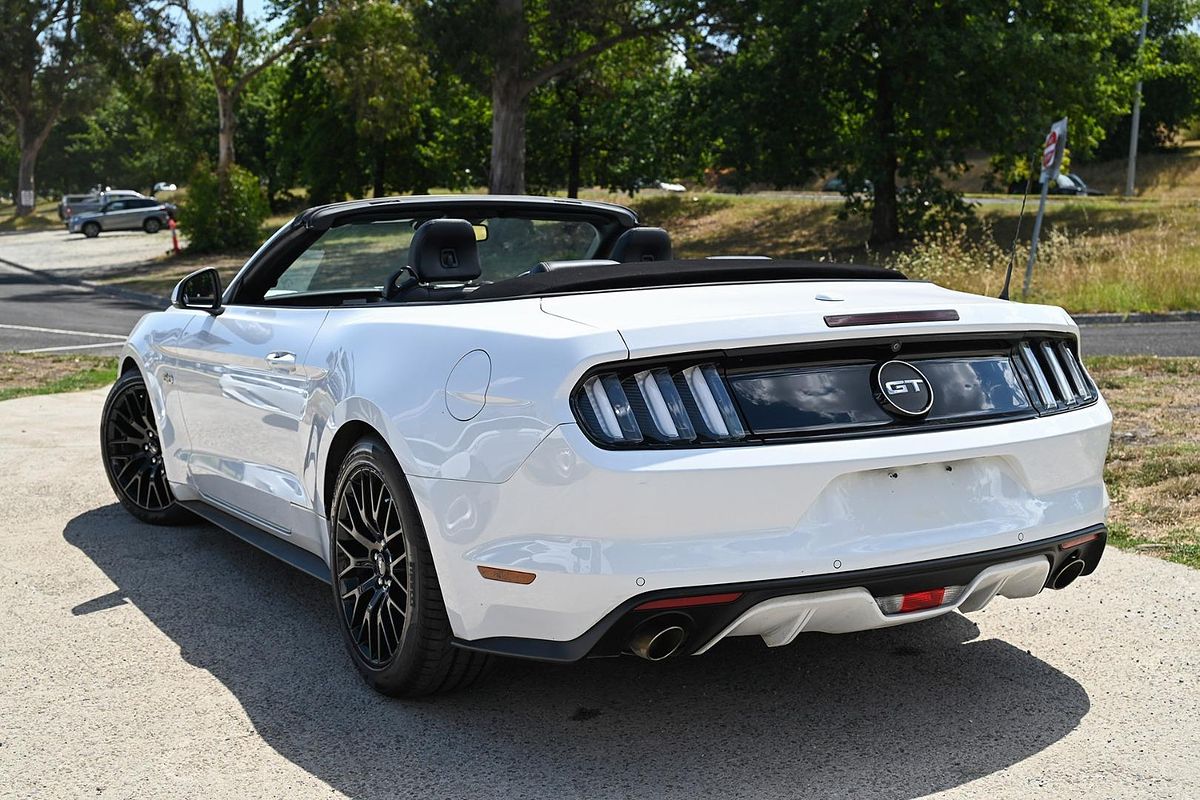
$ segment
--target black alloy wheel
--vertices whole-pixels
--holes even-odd
[[[140,374],[135,369],[124,374],[114,385],[106,401],[101,420],[101,448],[107,477],[120,502],[132,515],[145,522],[166,525],[189,521],[189,513],[177,504],[168,484],[163,462],[162,446],[146,386]]]
[[[402,525],[394,502],[382,475],[369,464],[360,464],[345,477],[345,485],[337,511],[334,534],[337,587],[345,622],[361,657],[371,666],[382,667],[391,659],[400,643],[408,607],[409,573]]]
[[[341,630],[355,666],[373,688],[391,696],[421,696],[465,687],[483,676],[491,660],[487,655],[457,648],[451,644],[452,633],[425,532],[405,477],[391,452],[382,441],[372,435],[357,442],[346,456],[338,474],[330,518],[330,543],[333,597]]]

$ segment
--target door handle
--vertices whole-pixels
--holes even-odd
[[[289,370],[295,367],[296,358],[294,353],[286,351],[274,351],[266,355],[265,359],[270,367]]]

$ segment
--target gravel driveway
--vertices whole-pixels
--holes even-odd
[[[848,636],[809,635],[793,646],[769,651],[756,640],[731,640],[708,655],[653,665],[631,659],[593,661],[570,667],[506,661],[472,693],[408,704],[379,697],[363,686],[342,650],[325,587],[207,525],[159,530],[135,522],[118,509],[100,470],[96,439],[102,391],[0,402],[0,703],[0,797],[399,797],[908,798],[928,795],[989,798],[1190,798],[1200,796],[1200,627],[1200,571],[1110,550],[1096,575],[1068,589],[1020,602],[1001,599],[982,613]]]
[[[0,259],[42,272],[62,277],[94,277],[107,271],[145,262],[165,254],[171,247],[170,233],[165,229],[155,234],[147,234],[141,231],[106,232],[93,239],[88,239],[81,234],[68,234],[65,227],[61,229],[0,235]]]

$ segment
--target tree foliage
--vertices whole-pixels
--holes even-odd
[[[830,169],[840,173],[850,194],[869,183],[874,191],[851,201],[872,216],[871,241],[880,246],[894,241],[931,211],[958,211],[958,198],[942,189],[942,178],[965,169],[968,149],[1026,156],[1049,121],[1065,115],[1072,118],[1071,144],[1078,154],[1091,150],[1103,135],[1105,122],[1124,107],[1131,72],[1112,49],[1115,41],[1133,31],[1137,18],[1130,8],[1102,0],[1083,0],[1066,6],[1030,0],[816,0],[799,4],[784,0],[763,0],[740,12],[755,21],[741,25],[742,34],[706,89],[706,124],[718,133],[718,160],[737,168],[742,179],[784,184]]]
[[[235,164],[230,166],[224,185],[206,157],[198,162],[190,177],[188,194],[179,212],[181,226],[187,231],[190,251],[209,252],[252,247],[260,241],[260,229],[269,212],[265,195],[258,179],[251,173]]]

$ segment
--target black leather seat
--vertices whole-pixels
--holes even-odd
[[[664,229],[653,227],[639,227],[628,230],[620,236],[614,244],[610,256],[612,260],[623,263],[650,261],[672,261],[673,252],[669,234]]]

